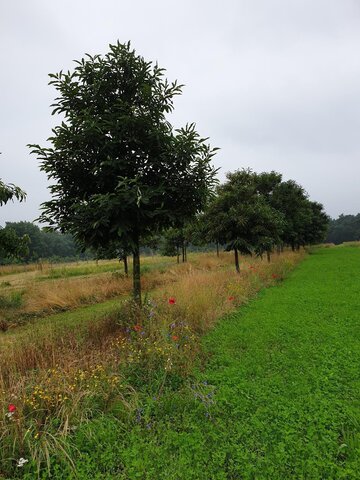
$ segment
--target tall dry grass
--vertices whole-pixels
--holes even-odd
[[[202,334],[211,328],[220,317],[249,300],[263,287],[277,282],[283,278],[301,258],[302,254],[287,253],[275,257],[269,265],[266,261],[244,259],[242,263],[243,270],[240,275],[236,274],[232,266],[232,256],[224,254],[219,258],[209,255],[199,255],[191,262],[174,266],[164,273],[156,272],[144,276],[143,288],[151,293],[151,299],[157,305],[153,310],[156,320],[155,329],[168,329],[168,325],[177,322],[186,323],[195,334]],[[103,356],[102,345],[108,346],[108,338],[123,328],[127,321],[123,315],[120,323],[121,305],[119,311],[93,321],[84,321],[68,329],[50,322],[42,328],[26,329],[24,336],[19,328],[19,336],[15,332],[9,337],[0,338],[0,343],[3,347],[0,351],[0,386],[9,385],[9,380],[34,368],[45,368],[82,362],[88,363],[95,350],[100,350]],[[33,291],[33,298],[28,307],[31,311],[36,311],[40,308],[63,308],[76,303],[81,306],[81,299],[85,297],[87,304],[89,294],[93,295],[93,301],[100,300],[107,296],[125,294],[131,290],[131,279],[118,280],[109,277],[106,283],[103,278],[79,279],[69,283],[65,280],[55,282],[57,288],[46,290]],[[174,298],[174,304],[169,305],[169,298]]]
[[[54,271],[48,264],[41,272],[30,271],[26,274],[22,273],[7,278],[12,281],[0,293],[4,300],[11,299],[14,294],[21,294],[21,301],[16,308],[0,308],[0,328],[3,324],[3,330],[12,327],[30,317],[38,317],[61,311],[69,310],[100,302],[119,296],[130,294],[132,287],[132,279],[126,277],[118,270],[113,273],[106,272],[98,274],[98,268],[113,266],[118,269],[118,262],[110,261],[103,261],[98,266],[93,262],[84,262],[74,266],[72,264],[56,267],[56,271],[65,269],[71,272],[78,270],[92,272],[92,275],[80,276],[67,276],[57,279],[48,278],[49,272]],[[191,262],[177,265],[175,261],[167,260],[169,267],[163,268],[164,260],[160,257],[146,257],[143,261],[143,268],[145,272],[142,277],[142,287],[145,294],[158,286],[173,282],[180,276],[189,269],[212,270],[222,268],[231,263],[231,255],[224,253],[218,258],[210,254],[190,255]]]

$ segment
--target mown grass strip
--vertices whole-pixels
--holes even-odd
[[[18,340],[22,338],[26,338],[29,333],[33,335],[46,336],[49,330],[55,330],[59,336],[64,331],[68,331],[72,329],[80,329],[90,322],[94,322],[103,317],[114,312],[121,304],[126,297],[123,296],[103,302],[86,306],[76,309],[63,312],[40,318],[36,318],[34,322],[31,322],[19,327],[0,333],[0,345],[5,346],[9,340],[15,339]]]
[[[321,249],[303,262],[290,278],[280,285],[263,291],[258,298],[246,307],[224,319],[203,341],[210,358],[206,369],[196,374],[186,393],[167,392],[160,400],[153,398],[144,403],[143,416],[125,433],[113,417],[105,416],[79,430],[75,441],[82,453],[77,465],[79,478],[156,479],[217,479],[360,479],[360,311],[359,307],[360,279],[359,273],[360,250],[353,248]]]

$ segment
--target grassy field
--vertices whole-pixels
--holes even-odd
[[[304,261],[286,281],[262,292],[258,298],[245,307],[226,316],[202,341],[209,360],[174,392],[176,378],[172,379],[159,397],[149,386],[138,398],[136,411],[125,430],[120,419],[124,413],[113,405],[108,412],[80,427],[74,435],[74,445],[81,453],[76,456],[76,467],[79,478],[114,479],[192,479],[196,480],[247,479],[360,479],[360,311],[359,306],[360,278],[359,274],[360,250],[354,247],[318,249]],[[73,478],[71,470],[59,470],[52,478]]]
[[[152,442],[167,440],[168,412],[175,418],[190,407],[205,408],[202,417],[211,415],[209,409],[213,402],[213,386],[204,384],[193,376],[195,365],[201,360],[199,339],[215,325],[218,319],[236,310],[264,287],[275,285],[288,275],[304,254],[288,252],[280,256],[275,255],[270,264],[259,259],[242,259],[242,275],[237,275],[234,271],[232,255],[223,253],[218,259],[214,254],[193,255],[187,264],[176,265],[173,261],[155,258],[145,270],[143,286],[147,294],[142,312],[137,310],[126,300],[129,290],[129,280],[118,275],[114,278],[117,293],[113,299],[81,304],[75,301],[67,304],[66,312],[46,316],[42,302],[26,324],[16,323],[0,335],[0,429],[0,477],[7,478],[69,478],[91,478],[168,478],[150,466]],[[47,291],[53,289],[59,298],[68,298],[68,292],[74,289],[74,282],[81,280],[85,288],[96,278],[105,279],[111,272],[88,271],[88,266],[61,266],[60,269],[78,269],[82,276],[65,273],[61,279],[42,271],[17,272],[5,276],[14,284],[21,281],[28,299],[34,285],[24,282],[23,275],[36,275],[36,284]],[[137,446],[148,440],[148,462],[139,456]],[[23,467],[16,466],[21,457],[27,460]]]
[[[122,264],[115,260],[102,260],[97,262],[92,261],[63,264],[38,263],[38,264],[6,266],[0,267],[0,328],[4,331],[19,324],[23,324],[32,319],[47,316],[52,313],[69,310],[105,301],[112,298],[128,295],[131,290],[131,279],[125,277]],[[174,260],[162,257],[146,257],[142,260],[143,288],[148,291],[158,285],[168,283],[171,279],[166,275],[174,264]]]

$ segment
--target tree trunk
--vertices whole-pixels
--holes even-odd
[[[177,250],[177,262],[179,265],[180,261],[179,257],[180,257],[179,251],[179,247],[178,244],[176,248]]]
[[[280,255],[281,251],[281,246],[279,243],[277,246],[277,254]]]
[[[184,264],[185,260],[185,246],[183,241],[182,246],[182,261]]]
[[[266,253],[267,253],[267,260],[269,264],[271,261],[271,253],[268,249]]]
[[[123,259],[124,263],[124,272],[127,278],[128,276],[128,264],[127,255],[124,255]]]
[[[235,262],[236,272],[239,273],[240,273],[240,269],[239,260],[238,252],[237,248],[234,248],[235,258]]]
[[[295,250],[295,245],[292,241],[291,246],[291,248],[294,253]]]
[[[135,246],[133,252],[133,298],[136,303],[141,307],[141,290],[140,267],[140,263],[139,242],[139,238],[137,238],[135,242]]]
[[[216,248],[217,256],[219,259],[219,242],[216,242]]]
[[[185,262],[187,262],[187,247],[186,243],[184,247],[185,253]]]

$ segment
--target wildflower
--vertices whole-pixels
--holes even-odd
[[[171,337],[173,341],[178,341],[179,340],[179,336],[175,335],[171,335],[173,336]]]
[[[141,331],[142,329],[143,328],[139,325],[136,325],[132,328],[136,331]]]
[[[278,277],[279,276],[273,273],[272,276],[273,279],[277,279]]]
[[[172,328],[172,329],[176,327],[176,325],[177,324],[174,323],[170,324],[170,328]]]
[[[229,296],[228,299],[230,301],[234,301],[235,299],[235,297],[233,296]]]
[[[170,297],[168,300],[168,302],[170,305],[174,305],[176,303],[176,299],[174,297]]]
[[[11,413],[15,413],[16,409],[16,406],[13,404],[9,404],[8,407],[8,412]]]
[[[24,466],[29,460],[22,457],[18,460],[17,465],[17,467],[21,467],[20,468]]]

